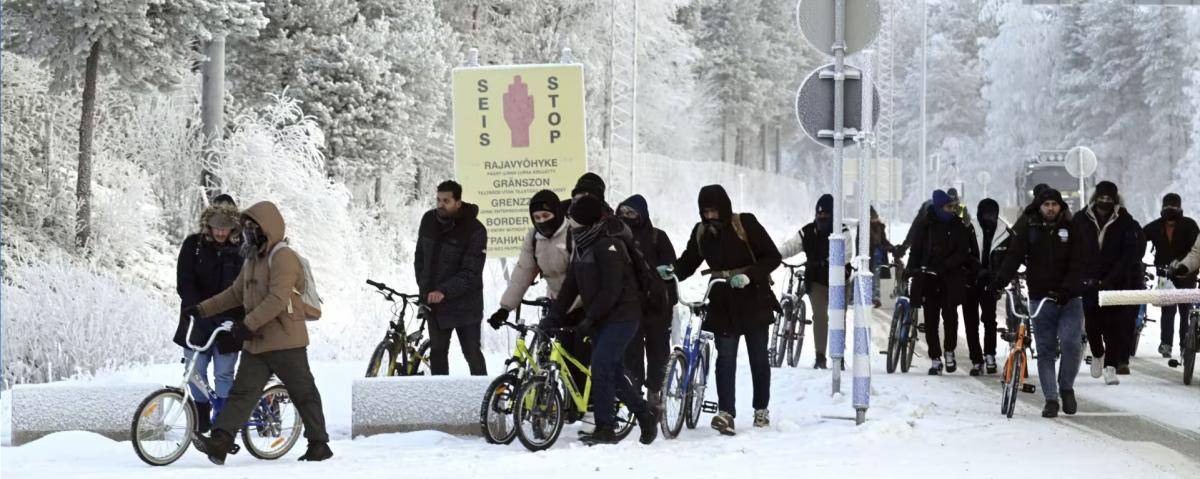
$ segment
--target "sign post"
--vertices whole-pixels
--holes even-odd
[[[586,147],[583,67],[579,64],[549,64],[493,67],[464,67],[453,70],[453,93],[455,164],[456,175],[464,190],[464,198],[480,205],[479,219],[488,229],[488,249],[491,257],[513,257],[518,255],[520,247],[531,225],[527,207],[528,199],[539,190],[548,189],[566,197],[575,180],[586,171]]]
[[[1073,176],[1079,179],[1080,200],[1080,208],[1084,208],[1088,203],[1085,183],[1085,179],[1091,176],[1095,172],[1097,165],[1097,157],[1093,150],[1085,146],[1076,146],[1067,152],[1064,164],[1065,169]]]

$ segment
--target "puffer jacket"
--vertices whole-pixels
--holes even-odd
[[[240,306],[247,311],[244,322],[252,335],[243,343],[244,351],[253,354],[306,347],[309,343],[306,321],[300,308],[293,308],[289,313],[288,306],[302,300],[296,291],[303,292],[306,285],[299,257],[291,248],[281,247],[269,261],[268,256],[274,247],[286,238],[285,222],[276,206],[270,202],[258,202],[242,214],[259,224],[268,241],[259,248],[258,254],[246,259],[241,271],[230,287],[198,305],[202,317],[215,316]]]
[[[505,309],[511,311],[517,309],[527,290],[539,276],[546,282],[547,290],[551,298],[557,297],[568,272],[570,260],[568,245],[570,223],[565,221],[549,239],[539,233],[532,227],[524,239],[518,261],[509,279],[508,285],[501,298],[500,304]]]
[[[430,325],[445,329],[481,323],[483,318],[483,270],[486,259],[487,230],[477,217],[479,210],[478,206],[464,202],[456,217],[447,220],[439,219],[435,210],[430,210],[423,217],[420,225],[418,242],[414,257],[414,269],[420,294],[423,299],[433,291],[441,292],[446,298],[440,303],[431,305]]]

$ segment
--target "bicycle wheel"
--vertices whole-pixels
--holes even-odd
[[[395,372],[396,356],[393,342],[389,340],[383,340],[377,346],[371,356],[369,362],[365,377],[393,376]]]
[[[683,426],[686,408],[690,403],[685,400],[684,382],[686,377],[687,362],[682,350],[676,348],[669,357],[665,367],[664,376],[664,381],[661,391],[663,403],[663,414],[660,420],[660,428],[665,438],[670,439],[677,437]]]
[[[189,448],[196,423],[196,413],[194,404],[190,401],[186,401],[183,393],[180,389],[167,387],[156,391],[145,398],[137,409],[131,423],[131,441],[136,454],[144,462],[153,466],[165,466],[178,460]]]
[[[1194,373],[1197,349],[1200,345],[1200,313],[1194,311],[1190,314],[1189,327],[1185,336],[1181,350],[1181,354],[1184,371],[1183,381],[1185,385],[1191,385]]]
[[[689,398],[688,407],[685,417],[685,422],[688,429],[695,429],[699,423],[700,416],[703,411],[703,407],[705,400],[705,393],[710,361],[710,344],[706,342],[700,346],[700,351],[697,357],[697,362],[688,394]]]
[[[545,377],[536,377],[528,381],[518,389],[514,413],[519,441],[530,451],[540,451],[550,448],[555,443],[561,432],[564,420],[564,413],[561,394],[556,388],[549,385]]]
[[[915,315],[918,313],[906,305],[905,310],[904,324],[902,340],[904,341],[903,351],[901,355],[901,368],[902,372],[907,373],[911,367],[914,358],[918,336],[918,330],[915,323]]]
[[[792,322],[791,335],[789,339],[788,355],[787,359],[790,367],[798,367],[804,340],[805,332],[806,310],[803,302],[797,302],[792,314]]]
[[[637,423],[635,414],[624,403],[618,402],[616,406],[615,420],[616,422],[614,430],[617,441],[623,440],[628,437]]]
[[[890,326],[887,347],[886,372],[890,374],[894,373],[899,362],[903,347],[901,346],[903,317],[906,306],[902,303],[897,303]]]
[[[429,346],[427,339],[414,349],[410,346],[407,352],[407,358],[400,356],[396,368],[396,375],[403,376],[416,376],[427,375],[429,356],[428,352]]]
[[[787,330],[788,313],[791,308],[790,301],[785,301],[781,306],[781,312],[776,314],[775,322],[771,325],[770,344],[768,351],[770,364],[771,368],[777,368],[782,366],[785,354],[785,333]]]
[[[298,408],[295,407],[285,386],[277,384],[264,390],[260,397],[258,404],[252,413],[249,421],[241,432],[242,442],[253,457],[264,460],[274,460],[286,455],[298,441],[303,431],[303,423]]]
[[[1004,374],[1002,396],[1001,413],[1011,419],[1015,411],[1016,401],[1021,388],[1021,384],[1023,380],[1025,365],[1025,355],[1024,351],[1015,351],[1010,353],[1010,357],[1007,362]]]
[[[519,380],[512,370],[495,378],[485,391],[480,410],[480,423],[481,431],[486,441],[490,444],[509,444],[515,439],[517,432],[514,422],[514,401],[516,390],[519,386]]]

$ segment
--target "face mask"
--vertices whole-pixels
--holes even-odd
[[[816,226],[818,231],[824,233],[830,233],[832,230],[832,218],[820,218],[816,220]]]
[[[1098,201],[1095,205],[1097,211],[1103,214],[1108,214],[1112,212],[1116,203],[1105,201]]]
[[[1182,210],[1178,208],[1170,207],[1162,209],[1160,216],[1165,220],[1171,221],[1179,219],[1182,215]]]
[[[724,228],[724,223],[719,220],[704,220],[705,228],[706,233],[712,236],[719,236],[720,232]]]
[[[258,254],[260,248],[265,241],[265,237],[259,228],[244,228],[241,233],[242,240],[240,250],[241,255],[245,258],[249,258]]]

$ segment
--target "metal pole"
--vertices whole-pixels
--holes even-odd
[[[928,0],[923,0],[921,13],[922,17],[921,76],[920,110],[921,132],[921,137],[919,145],[919,152],[921,168],[920,185],[919,195],[926,196],[930,194],[927,175],[928,171],[927,144],[927,85],[928,71],[927,67],[928,31]]]
[[[829,239],[828,305],[829,327],[828,341],[831,360],[829,366],[832,373],[832,394],[840,394],[840,377],[845,345],[845,238],[842,232],[844,215],[843,208],[844,147],[845,135],[844,127],[845,37],[846,9],[845,0],[835,0],[835,38],[832,48],[835,54],[834,73],[834,144],[836,177],[832,180],[834,201],[832,224],[833,230]]]
[[[201,116],[204,141],[205,158],[211,160],[215,153],[213,149],[216,141],[222,137],[223,121],[225,36],[218,33],[203,47],[207,58],[202,67]],[[206,165],[202,170],[202,187],[218,187],[220,179],[214,176]]]
[[[862,74],[862,124],[859,143],[860,147],[858,196],[859,202],[859,225],[855,301],[854,341],[852,398],[856,414],[856,424],[863,424],[869,406],[871,373],[870,364],[870,325],[872,310],[874,277],[870,265],[871,252],[870,216],[871,190],[870,165],[874,157],[875,147],[872,129],[873,109],[873,77],[876,71],[868,66],[871,70]],[[871,58],[871,52],[864,50],[864,58]]]
[[[626,195],[631,195],[637,192],[635,181],[635,175],[637,160],[638,144],[637,115],[636,111],[637,101],[637,92],[639,37],[639,6],[637,0],[633,0],[633,50],[630,54],[632,66],[631,105],[631,120],[630,135],[631,149],[629,163],[629,191],[625,192]]]

